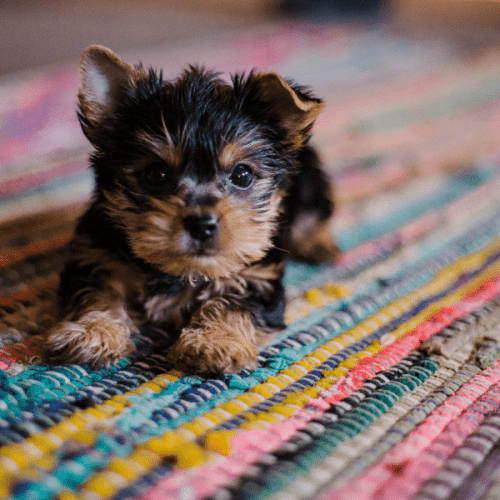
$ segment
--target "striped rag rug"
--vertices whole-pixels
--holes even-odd
[[[208,380],[167,368],[160,334],[144,330],[137,340],[138,352],[106,370],[83,365],[61,366],[37,363],[41,340],[22,329],[3,326],[0,333],[0,498],[9,500],[242,499],[305,500],[500,499],[500,153],[500,50],[491,44],[403,37],[383,26],[294,24],[266,27],[209,40],[201,46],[152,50],[146,54],[122,54],[126,60],[164,68],[164,77],[174,77],[185,64],[198,62],[222,71],[271,70],[311,86],[328,104],[316,124],[314,141],[335,184],[339,208],[332,228],[344,253],[336,266],[309,266],[291,262],[286,272],[287,328],[259,351],[259,368]],[[47,301],[53,293],[75,221],[93,186],[86,159],[89,149],[77,124],[75,110],[78,75],[76,62],[0,81],[0,304],[5,316],[28,315]]]

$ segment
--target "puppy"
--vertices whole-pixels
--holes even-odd
[[[229,84],[217,74],[192,66],[176,81],[163,81],[162,74],[126,63],[105,47],[91,46],[82,54],[78,116],[84,133],[95,148],[90,161],[95,174],[95,190],[91,204],[79,222],[70,247],[70,258],[61,276],[59,293],[60,321],[49,331],[45,342],[48,361],[109,366],[135,350],[130,334],[146,323],[154,323],[173,338],[167,357],[177,368],[196,374],[236,373],[244,366],[257,367],[257,346],[284,325],[284,291],[281,283],[286,259],[295,258],[315,263],[334,260],[339,251],[328,229],[334,206],[331,190],[315,152],[308,144],[311,128],[323,105],[307,90],[270,73],[254,73],[233,76]]]

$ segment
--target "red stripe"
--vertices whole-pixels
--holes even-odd
[[[413,350],[419,347],[421,343],[451,324],[456,320],[463,317],[500,294],[500,274],[484,283],[476,290],[452,306],[444,307],[433,316],[419,325],[412,331],[385,347],[374,356],[362,359],[332,386],[328,391],[333,393],[324,400],[331,404],[342,399],[358,388],[362,386],[365,380],[372,377],[377,373],[388,368],[407,355]]]
[[[0,307],[3,307],[11,305],[19,301],[35,298],[40,291],[50,288],[55,288],[59,281],[59,277],[55,278],[52,278],[43,282],[38,285],[26,290],[8,296],[0,297]]]
[[[73,232],[68,232],[61,236],[58,236],[54,238],[31,243],[21,248],[2,253],[0,256],[0,268],[12,265],[28,257],[47,252],[54,249],[62,247],[68,243],[72,236]]]

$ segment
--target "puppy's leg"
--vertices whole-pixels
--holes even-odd
[[[225,299],[218,298],[207,301],[194,315],[188,327],[183,329],[179,338],[170,350],[168,356],[170,361],[176,366],[189,372],[203,374],[226,373],[236,373],[246,366],[252,368],[257,367],[257,339],[260,333],[255,324],[251,313],[246,311],[229,307],[229,303]]]
[[[237,282],[223,285],[225,289],[219,294],[220,288],[216,287],[217,291],[202,289],[198,300],[203,304],[193,315],[189,325],[182,330],[179,338],[169,352],[169,360],[176,366],[187,371],[202,374],[238,373],[243,367],[256,368],[258,351],[257,346],[269,341],[273,334],[278,332],[284,327],[285,293],[281,280],[284,270],[284,262],[258,263],[242,272]],[[212,297],[206,300],[207,293],[211,293]]]
[[[325,262],[333,262],[339,254],[339,250],[331,233],[330,222],[334,209],[334,204],[331,186],[326,175],[321,169],[320,161],[315,151],[310,147],[306,145],[299,154],[300,172],[294,176],[289,194],[285,200],[285,208],[288,219],[284,235],[284,244],[290,252],[291,257],[300,260],[314,264]]]
[[[90,264],[87,254],[84,265],[81,259],[70,262],[61,276],[60,299],[63,319],[47,332],[45,355],[46,361],[64,363],[88,363],[98,366],[108,366],[133,352],[134,346],[129,335],[135,328],[133,319],[129,315],[127,304],[129,295],[135,293],[130,285],[134,273],[126,266],[112,260],[101,252],[99,259],[94,259]],[[99,253],[94,251],[93,258]]]
[[[100,292],[94,291],[86,295],[86,300],[88,307],[66,318],[49,330],[45,344],[45,357],[47,361],[66,364],[71,363],[89,363],[95,366],[107,366],[130,354],[134,351],[134,346],[130,338],[133,323],[122,304]]]
[[[284,261],[278,260],[267,262],[259,262],[247,268],[239,275],[239,279],[230,283],[221,282],[212,289],[203,287],[199,292],[197,300],[203,304],[192,316],[190,323],[182,329],[180,337],[170,350],[168,355],[169,359],[175,366],[193,373],[206,374],[237,373],[244,367],[256,368],[258,351],[257,346],[268,342],[273,334],[284,328],[285,304],[285,292],[281,281],[284,270]]]

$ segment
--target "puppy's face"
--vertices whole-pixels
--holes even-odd
[[[81,65],[80,118],[84,132],[96,148],[91,161],[96,174],[97,199],[101,207],[124,231],[134,254],[163,272],[185,276],[202,275],[210,278],[227,277],[239,271],[245,266],[264,257],[271,245],[277,226],[281,199],[286,192],[287,180],[294,170],[296,154],[308,136],[309,131],[322,106],[320,101],[271,73],[250,74],[248,78],[236,76],[229,85],[213,74],[192,67],[177,81],[163,82],[161,76],[124,63],[108,49],[93,46],[84,53]]]

